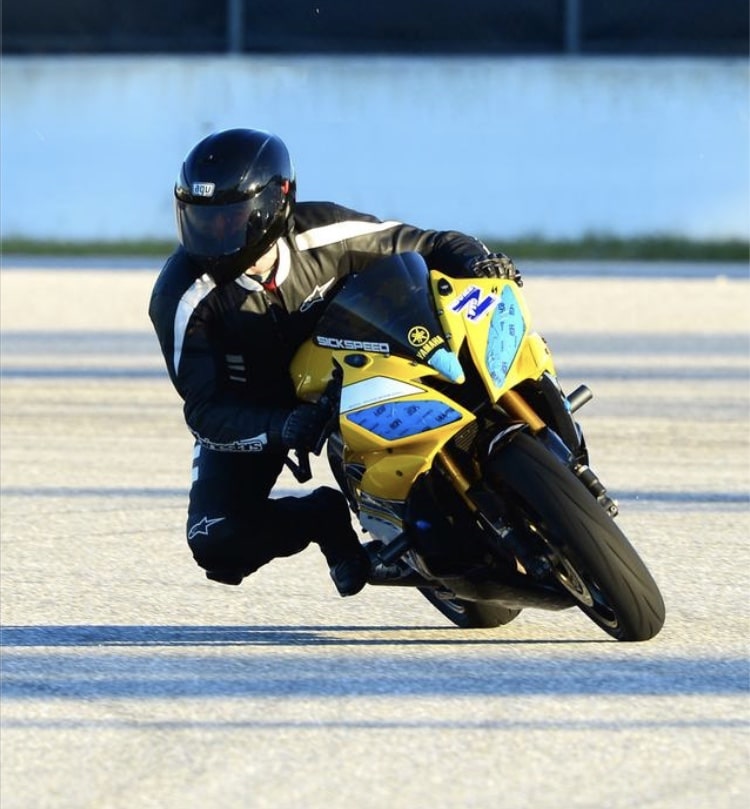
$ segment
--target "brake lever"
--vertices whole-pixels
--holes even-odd
[[[312,474],[309,456],[309,452],[305,450],[294,450],[295,454],[297,458],[297,462],[293,461],[288,454],[284,460],[285,465],[289,468],[298,483],[305,483],[312,479]]]

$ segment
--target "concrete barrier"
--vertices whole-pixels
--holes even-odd
[[[267,57],[237,57],[7,57],[2,60],[0,228],[1,236],[82,241],[173,237],[172,186],[183,156],[200,137],[221,127],[248,126],[274,130],[287,141],[297,164],[300,199],[328,198],[388,218],[395,217],[427,227],[457,227],[485,237],[515,238],[535,233],[550,238],[576,238],[590,231],[626,237],[666,233],[697,238],[749,237],[750,162],[747,142],[750,100],[747,61],[703,59]]]

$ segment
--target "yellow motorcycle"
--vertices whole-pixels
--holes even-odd
[[[372,584],[415,587],[446,617],[459,627],[495,627],[512,621],[524,608],[560,610],[576,606],[612,637],[624,641],[648,640],[660,631],[666,614],[663,599],[650,573],[614,520],[618,508],[590,466],[582,431],[572,415],[592,397],[584,384],[568,395],[562,391],[546,341],[530,328],[531,319],[518,276],[494,279],[456,279],[429,268],[418,253],[404,253],[380,260],[340,283],[310,339],[300,347],[290,368],[298,398],[312,402],[334,387],[339,397],[339,415],[326,447],[333,475],[370,540],[366,545],[373,562]]]

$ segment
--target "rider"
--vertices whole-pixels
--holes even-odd
[[[514,270],[508,257],[490,253],[481,242],[455,231],[422,230],[396,221],[386,221],[327,202],[295,203],[295,172],[285,144],[277,136],[260,130],[232,129],[213,134],[200,141],[186,156],[174,190],[179,247],[167,260],[154,286],[149,311],[172,382],[184,402],[184,419],[195,438],[186,537],[195,560],[211,580],[234,585],[274,558],[296,554],[313,541],[321,547],[337,590],[344,596],[358,593],[371,575],[369,558],[352,527],[347,502],[339,490],[323,486],[304,496],[270,497],[289,450],[308,451],[316,448],[334,412],[328,396],[314,405],[296,400],[288,368],[296,349],[309,337],[337,281],[382,256],[408,251],[420,252],[430,266],[455,276],[495,276]]]

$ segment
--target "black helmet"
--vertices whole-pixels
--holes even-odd
[[[190,257],[219,284],[235,279],[256,262],[287,229],[295,198],[295,180],[293,167],[287,148],[280,138],[264,131],[245,129],[232,129],[213,134],[200,141],[186,157],[174,190],[178,233],[180,242]]]

